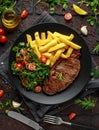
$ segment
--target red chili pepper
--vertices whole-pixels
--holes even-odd
[[[23,19],[27,17],[28,15],[28,11],[27,10],[23,10],[21,13],[21,18]]]
[[[69,114],[69,120],[75,119],[73,118],[77,115],[75,114],[77,113],[73,112]]]

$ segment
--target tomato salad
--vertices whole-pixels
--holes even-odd
[[[35,92],[40,92],[42,91],[42,87],[41,87],[43,83],[44,80],[49,76],[50,72],[50,67],[47,65],[41,62],[39,58],[37,56],[33,51],[33,49],[29,46],[25,46],[27,45],[23,42],[20,42],[18,45],[13,47],[12,50],[13,52],[14,50],[15,56],[15,61],[12,61],[11,65],[11,69],[13,73],[14,74],[18,76],[19,76],[20,80],[21,80],[22,84],[27,90],[31,90]]]

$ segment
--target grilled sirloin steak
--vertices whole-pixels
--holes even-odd
[[[77,77],[80,70],[80,60],[76,58],[70,58],[66,59],[62,59],[62,60],[57,62],[52,68],[50,72],[50,74],[49,78],[45,80],[43,86],[43,90],[46,94],[51,95],[53,95],[59,92],[60,92],[68,87],[75,79]]]

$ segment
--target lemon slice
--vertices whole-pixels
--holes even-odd
[[[73,3],[73,8],[76,13],[80,15],[86,15],[88,13],[86,11],[74,4]]]

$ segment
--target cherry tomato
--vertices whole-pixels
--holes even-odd
[[[0,43],[6,43],[7,41],[7,37],[4,35],[0,35]]]
[[[42,55],[41,54],[40,61],[41,62],[45,64],[47,60],[46,56]]]
[[[72,14],[70,13],[66,13],[64,16],[65,20],[71,20],[72,18]]]
[[[4,90],[0,89],[0,99],[4,94]]]
[[[73,112],[69,114],[69,120],[71,120],[77,115],[75,114],[77,113]]]
[[[22,67],[24,66],[20,63],[16,63],[18,64],[15,64],[15,68],[20,69],[24,68]]]
[[[4,35],[5,32],[3,28],[0,28],[0,35]]]
[[[23,19],[27,17],[28,15],[28,11],[27,10],[23,10],[21,13],[21,18]]]
[[[34,88],[34,92],[39,93],[42,91],[42,87],[41,86],[37,86]]]

